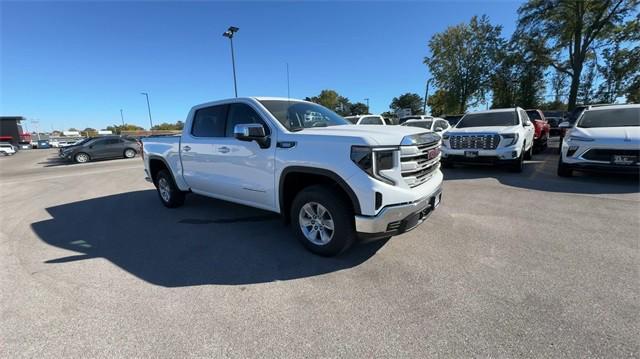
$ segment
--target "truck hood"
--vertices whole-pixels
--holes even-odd
[[[413,135],[423,133],[431,133],[432,131],[415,127],[386,125],[340,125],[338,126],[312,128],[307,128],[295,133],[295,135],[337,136],[338,137],[358,137],[366,140],[372,145],[399,145],[405,136]]]
[[[453,128],[446,132],[450,135],[454,135],[475,134],[480,133],[493,134],[514,133],[520,130],[520,125],[516,125],[512,126],[491,126],[475,127],[457,128]]]
[[[592,138],[596,140],[620,140],[630,142],[640,142],[640,127],[633,126],[635,127],[610,127],[588,128],[574,127],[569,134],[573,135]]]

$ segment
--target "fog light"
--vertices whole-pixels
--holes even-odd
[[[567,152],[567,157],[569,157],[573,156],[578,149],[580,147],[576,146],[570,146]]]

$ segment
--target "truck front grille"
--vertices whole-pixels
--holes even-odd
[[[500,141],[500,136],[496,134],[494,135],[486,134],[488,135],[451,135],[449,140],[452,149],[477,149],[492,150],[497,148]]]
[[[440,146],[438,143],[434,144],[428,144],[412,146],[401,146],[401,171],[404,181],[412,188],[420,185],[427,181],[431,177],[433,172],[439,168],[440,154]]]

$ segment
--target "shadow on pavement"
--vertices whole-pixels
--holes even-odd
[[[574,176],[570,178],[559,177],[556,173],[559,156],[557,149],[551,147],[540,153],[534,154],[532,161],[525,161],[525,167],[523,173],[510,173],[506,168],[477,165],[457,165],[453,168],[443,170],[445,180],[461,180],[481,178],[494,178],[502,184],[509,186],[534,190],[554,192],[585,194],[616,194],[640,192],[640,184],[639,177],[635,175],[629,175],[589,172],[574,172]]]
[[[160,204],[155,190],[145,190],[108,196],[46,208],[52,218],[32,224],[33,231],[47,244],[81,253],[45,261],[53,265],[98,257],[107,259],[128,272],[150,283],[168,287],[176,287],[209,284],[237,285],[295,279],[323,274],[357,266],[373,256],[386,242],[380,241],[356,244],[343,255],[332,258],[318,257],[305,250],[293,235],[290,228],[283,225],[277,214],[190,194],[184,206],[177,209],[167,209]]]

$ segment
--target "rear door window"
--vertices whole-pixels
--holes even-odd
[[[194,137],[224,137],[225,133],[226,114],[228,106],[226,105],[218,105],[214,106],[208,107],[197,110],[194,116],[191,133]]]

